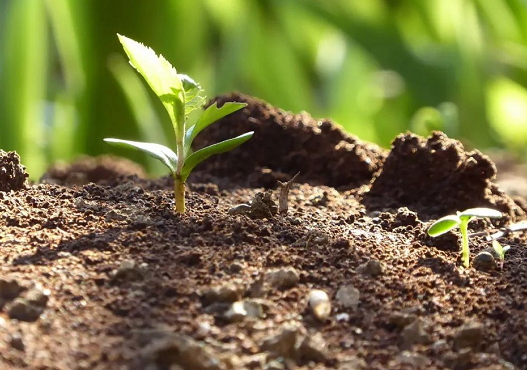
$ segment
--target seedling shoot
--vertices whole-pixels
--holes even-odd
[[[240,145],[252,137],[253,131],[209,146],[194,152],[190,148],[195,137],[205,128],[222,118],[245,107],[244,103],[231,102],[225,103],[220,109],[215,102],[200,115],[191,122],[187,121],[191,112],[202,107],[205,101],[205,96],[200,85],[188,76],[183,74],[178,74],[175,68],[161,55],[157,56],[152,49],[121,35],[117,35],[129,59],[130,63],[143,77],[151,88],[159,98],[167,111],[175,132],[176,142],[176,152],[169,148],[160,144],[139,142],[110,138],[103,139],[108,143],[115,146],[129,148],[141,151],[159,160],[170,169],[174,182],[175,205],[176,211],[181,213],[185,212],[185,184],[190,173],[197,165],[212,155],[229,151]]]
[[[434,222],[429,228],[428,233],[431,237],[436,237],[445,233],[457,227],[459,227],[462,237],[462,261],[465,268],[469,268],[469,251],[468,228],[468,223],[474,218],[501,218],[502,214],[499,211],[487,208],[471,208],[473,209],[468,209],[462,212],[457,212],[456,215],[448,215],[441,218]]]
[[[502,246],[497,240],[493,240],[492,242],[492,246],[496,254],[499,258],[500,262],[499,261],[500,271],[501,269],[502,271],[504,262],[505,254],[510,248],[510,246],[504,245],[506,246]]]

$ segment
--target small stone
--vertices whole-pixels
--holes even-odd
[[[430,359],[423,355],[409,351],[403,351],[398,355],[396,359],[396,363],[403,365],[411,365],[413,369],[421,369],[426,366],[430,365]]]
[[[36,306],[40,307],[45,308],[49,299],[50,294],[50,290],[46,289],[42,289],[38,287],[35,287],[31,289],[25,294],[25,299],[30,303]]]
[[[10,300],[14,299],[19,296],[19,295],[25,288],[18,284],[19,283],[15,280],[8,280],[0,279],[0,299],[6,300]]]
[[[128,220],[128,215],[122,212],[119,212],[115,210],[111,210],[106,213],[105,218],[106,221],[121,221]]]
[[[494,257],[490,252],[486,251],[482,251],[475,256],[472,262],[472,266],[478,270],[483,271],[489,271],[496,270],[498,266]]]
[[[11,347],[22,352],[25,351],[25,345],[21,336],[19,333],[14,333],[16,334],[11,335],[9,339],[9,344],[10,342]]]
[[[421,319],[417,318],[414,322],[406,326],[403,330],[401,335],[402,341],[402,348],[409,348],[415,344],[426,344],[430,342],[431,338],[429,334],[425,331],[424,326]]]
[[[388,319],[389,323],[395,326],[400,329],[401,329],[407,326],[412,323],[417,319],[416,315],[412,313],[402,312],[393,312],[389,315]]]
[[[203,304],[206,306],[215,303],[232,303],[240,300],[245,290],[240,286],[230,283],[205,289],[201,294]]]
[[[331,312],[331,304],[328,296],[326,292],[317,289],[313,289],[309,294],[308,300],[310,309],[313,314],[318,320],[323,321],[327,319]]]
[[[485,334],[484,326],[478,323],[470,323],[465,325],[458,329],[454,336],[454,349],[459,350],[465,348],[470,348],[475,350],[479,349],[483,341]]]
[[[370,260],[358,267],[358,271],[363,274],[375,277],[382,275],[384,271],[384,268],[381,262],[377,260]]]
[[[299,350],[299,356],[302,362],[324,362],[328,359],[327,346],[325,341],[320,333],[316,333],[313,335],[306,335],[303,339],[300,345]]]
[[[473,355],[473,351],[469,348],[464,348],[457,352],[450,352],[444,355],[443,362],[446,367],[456,369],[460,368],[464,368],[471,362]]]
[[[351,285],[342,285],[338,290],[336,296],[338,303],[342,306],[346,308],[351,308],[354,312],[358,307],[360,296],[360,291]]]
[[[148,369],[152,368],[194,370],[224,370],[226,367],[217,354],[212,351],[208,346],[202,344],[185,335],[179,334],[171,334],[156,340],[146,347],[143,353],[143,359],[144,363],[141,368]]]
[[[265,274],[265,280],[272,286],[278,289],[283,290],[289,289],[297,285],[300,279],[299,274],[294,268],[290,267],[286,267],[281,269],[270,271]]]
[[[34,305],[23,298],[17,298],[6,306],[7,315],[12,319],[15,319],[21,321],[32,322],[37,320],[44,311],[44,307]]]
[[[239,322],[244,320],[247,318],[252,318],[259,319],[264,317],[264,309],[262,304],[254,300],[247,300],[243,301],[238,301],[233,303],[230,307],[224,314],[224,318],[230,322]]]
[[[230,273],[235,274],[240,273],[246,267],[240,262],[233,262],[229,267],[229,269]]]
[[[112,282],[123,281],[133,281],[142,280],[144,277],[144,273],[146,269],[146,266],[138,266],[134,260],[123,260],[115,272],[112,278]]]
[[[349,314],[347,313],[338,313],[335,317],[335,319],[339,322],[345,322],[349,320],[350,318]]]
[[[260,347],[260,350],[270,352],[274,358],[280,357],[289,358],[294,358],[296,350],[297,342],[297,337],[299,334],[299,330],[297,327],[289,326],[285,326],[278,334],[267,338],[264,340]]]
[[[368,366],[365,360],[359,357],[354,356],[341,360],[337,367],[337,370],[364,370],[368,369]]]

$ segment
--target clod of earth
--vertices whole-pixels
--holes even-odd
[[[27,186],[26,181],[29,176],[26,172],[26,168],[21,164],[19,155],[15,152],[6,152],[0,149],[0,192],[16,191],[23,189]]]

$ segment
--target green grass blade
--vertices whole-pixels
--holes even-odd
[[[242,144],[253,136],[254,132],[252,131],[241,135],[209,146],[199,150],[190,155],[186,160],[182,172],[182,178],[184,182],[188,176],[194,168],[196,166],[203,161],[209,157],[213,155],[218,154],[229,151],[237,147]]]
[[[187,153],[195,137],[204,129],[213,123],[224,117],[241,109],[247,105],[246,103],[228,102],[226,103],[220,108],[217,107],[217,102],[208,107],[197,120],[196,123],[189,127],[185,135],[185,153]]]
[[[109,138],[105,138],[104,141],[114,146],[119,147],[137,150],[145,153],[159,160],[170,169],[173,174],[176,172],[177,164],[178,159],[175,153],[169,148],[165,146],[159,144],[138,142],[118,139]]]
[[[428,230],[428,234],[433,237],[441,235],[453,229],[458,226],[461,222],[460,217],[453,215],[450,215],[443,217],[433,223]]]
[[[472,208],[464,211],[459,214],[460,219],[461,218],[472,217],[478,217],[482,218],[486,217],[491,218],[500,218],[502,217],[502,213],[496,210],[487,208]]]

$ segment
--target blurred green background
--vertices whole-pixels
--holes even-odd
[[[182,73],[188,74],[202,84],[209,96],[236,90],[259,97],[287,110],[298,112],[304,110],[319,118],[330,117],[361,138],[387,146],[396,134],[409,129],[424,134],[437,127],[473,148],[504,147],[525,156],[527,140],[527,5],[525,0],[174,0],[159,1],[129,0],[125,2],[102,0],[0,0],[0,149],[19,151],[33,179],[38,179],[48,165],[57,160],[71,160],[80,154],[94,155],[114,151],[101,140],[108,136],[168,144],[172,137],[169,121],[161,105],[127,62],[116,36],[117,32],[144,43],[163,55]],[[139,153],[133,159],[149,164]],[[159,174],[159,167],[149,167],[154,174]]]

